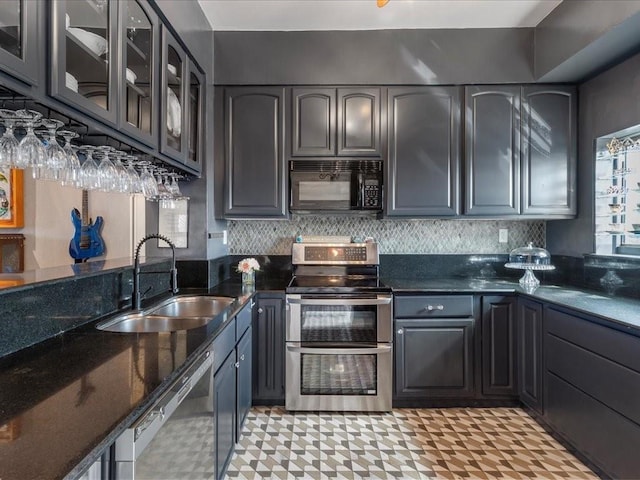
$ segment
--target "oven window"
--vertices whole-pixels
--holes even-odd
[[[326,305],[302,305],[301,310],[301,342],[330,342],[334,343],[347,342],[360,343],[364,342],[375,343],[377,339],[377,309],[375,305],[370,306]]]
[[[377,395],[377,354],[308,354],[302,353],[301,358],[301,395]]]

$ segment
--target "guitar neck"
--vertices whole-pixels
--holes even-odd
[[[81,215],[82,225],[84,226],[89,225],[88,201],[88,190],[84,189],[82,191],[82,208]]]

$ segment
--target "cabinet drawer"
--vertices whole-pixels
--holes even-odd
[[[236,335],[235,318],[229,322],[221,333],[217,336],[213,342],[214,364],[214,373],[218,370],[235,347],[236,343]]]
[[[638,352],[640,348],[640,338],[605,326],[600,325],[585,319],[547,307],[544,313],[545,330],[555,336],[561,338],[638,372],[640,372],[640,356]]]
[[[575,447],[613,478],[637,478],[640,471],[640,457],[637,453],[637,447],[640,443],[640,427],[551,373],[546,372],[545,415],[547,421]]]
[[[588,395],[640,425],[640,403],[629,399],[640,399],[640,374],[628,368],[552,335],[548,335],[546,339],[546,366],[547,370],[573,385]]]
[[[444,317],[468,317],[473,316],[473,296],[469,295],[443,295],[439,296],[431,295],[422,295],[418,296],[395,296],[395,315],[397,318],[406,317],[429,318]]]

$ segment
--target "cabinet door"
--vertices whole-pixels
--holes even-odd
[[[183,49],[167,28],[163,27],[161,30],[162,36],[161,69],[161,87],[160,96],[161,100],[160,151],[177,160],[186,161],[188,146],[187,132],[186,81],[188,83],[187,58]]]
[[[220,368],[215,374],[214,379],[214,399],[215,421],[215,474],[217,479],[222,479],[232,455],[234,448],[236,437],[236,374],[237,372],[235,351],[225,359],[225,361]]]
[[[117,121],[118,100],[118,43],[117,12],[120,2],[95,2],[91,0],[56,0],[51,3],[51,96],[114,125]]]
[[[466,190],[465,215],[504,215],[520,213],[520,87],[512,86],[472,86],[465,89],[466,118],[465,129],[465,184]]]
[[[335,146],[336,132],[336,90],[327,88],[292,88],[292,104],[291,131],[292,150],[291,155],[295,157],[306,156],[335,156],[336,152]]]
[[[518,395],[517,381],[516,330],[516,301],[515,297],[490,296],[482,296],[482,387],[484,395]]]
[[[237,363],[238,367],[237,378],[237,412],[236,443],[240,440],[243,426],[252,404],[252,330],[251,326],[246,332],[239,342],[237,348]]]
[[[205,111],[204,113],[205,86],[204,75],[198,68],[193,61],[189,61],[188,66],[189,76],[188,74],[187,97],[187,113],[188,147],[187,151],[186,164],[199,173],[202,168],[203,146],[201,131],[204,124]]]
[[[414,88],[390,88],[388,92],[388,135],[389,141],[387,215],[392,216],[451,216],[459,213],[459,176],[460,154],[459,146],[460,124],[460,89],[456,87],[416,87]]]
[[[473,358],[473,325],[475,321],[471,318],[453,319],[406,320],[402,319],[396,321],[395,345],[394,345],[396,365],[395,379],[396,393],[398,397],[473,397],[474,390],[472,358]]]
[[[519,363],[519,392],[520,400],[530,407],[542,413],[543,409],[542,384],[542,308],[539,303],[519,298],[518,305],[518,341]]]
[[[286,217],[286,199],[287,195],[283,148],[284,89],[279,87],[243,88],[228,88],[226,95],[225,123],[226,129],[226,153],[225,218],[259,217],[278,218]]]
[[[120,128],[135,138],[150,146],[157,146],[158,132],[158,67],[160,56],[160,41],[158,17],[145,0],[126,0],[120,2],[119,23],[119,35],[122,59],[119,75],[120,95]]]
[[[284,405],[285,397],[285,329],[284,296],[265,298],[261,296],[257,302],[257,306],[254,310],[253,335],[253,359],[254,363],[253,376],[253,403],[257,405]]]
[[[523,88],[522,107],[523,120],[522,137],[522,214],[561,215],[575,215],[576,211],[577,99],[575,87],[545,86],[528,86]]]
[[[38,72],[40,64],[44,59],[39,53],[37,44],[38,40],[39,17],[44,14],[43,10],[46,6],[45,2],[17,0],[3,0],[0,4],[0,69],[5,72],[31,85],[38,85]]]
[[[337,155],[342,156],[356,156],[381,157],[381,131],[380,122],[381,88],[342,88],[337,90]]]

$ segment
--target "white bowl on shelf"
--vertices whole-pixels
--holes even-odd
[[[171,88],[167,88],[167,128],[169,133],[175,138],[179,138],[181,134],[182,110],[179,100]]]
[[[177,76],[177,69],[174,65],[170,64],[168,64],[167,67],[167,69],[172,75]]]
[[[80,28],[70,27],[68,29],[69,33],[75,37],[84,45],[97,56],[105,55],[108,51],[108,43],[106,39],[98,35]]]
[[[131,69],[127,68],[126,69],[126,80],[132,84],[135,84],[135,82],[137,78],[137,76]]]
[[[66,87],[76,92],[78,92],[78,82],[76,78],[68,72],[65,72],[65,83]]]

